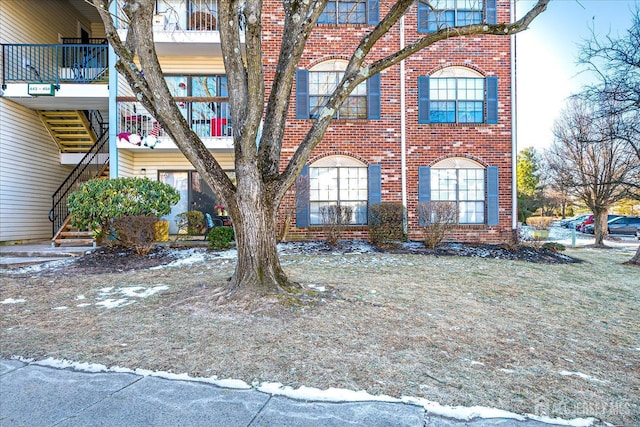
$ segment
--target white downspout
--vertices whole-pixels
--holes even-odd
[[[510,50],[511,48],[512,92],[511,96],[512,102],[511,106],[512,114],[512,171],[512,230],[517,229],[518,215],[517,190],[517,70],[516,66],[517,64],[516,56],[517,52],[516,45],[517,34],[511,35],[511,41]],[[516,9],[515,0],[511,0],[511,20],[515,19]]]
[[[400,116],[401,136],[401,184],[402,202],[403,206],[407,207],[407,189],[406,166],[406,117],[405,94],[405,62],[403,59],[400,63],[400,102],[401,112]],[[405,48],[405,39],[404,16],[400,17],[400,49]],[[407,233],[408,227],[408,221],[405,214],[404,228],[404,232]]]

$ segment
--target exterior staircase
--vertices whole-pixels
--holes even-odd
[[[38,113],[41,119],[62,153],[84,153],[88,152],[98,139],[96,134],[85,112],[80,110],[70,110],[68,111],[39,111]]]
[[[73,111],[39,111],[40,117],[59,147],[61,152],[70,153],[85,153],[84,157],[72,171],[52,196],[52,207],[49,213],[49,219],[52,223],[52,246],[69,245],[79,246],[96,245],[91,230],[80,230],[72,228],[67,203],[68,196],[82,183],[95,178],[109,179],[109,161],[108,124],[103,121],[99,111]]]
[[[96,246],[96,241],[91,230],[79,230],[71,225],[70,217],[68,216],[63,225],[52,239],[52,246],[57,247],[62,245],[85,246]]]

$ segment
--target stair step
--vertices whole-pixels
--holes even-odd
[[[56,239],[52,242],[57,246],[63,245],[84,246],[90,246],[94,245],[95,241],[95,240],[91,238],[92,239]]]
[[[64,231],[60,233],[60,236],[67,238],[69,237],[84,238],[93,238],[93,233],[90,231],[76,231],[70,230],[68,231]]]

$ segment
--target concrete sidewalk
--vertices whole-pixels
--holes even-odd
[[[93,246],[67,246],[53,247],[50,240],[40,242],[32,242],[24,244],[6,245],[0,246],[0,268],[14,268],[21,267],[53,261],[66,259],[81,256],[95,249]]]
[[[465,422],[431,415],[421,407],[402,403],[372,402],[356,402],[336,403],[295,400],[254,390],[225,389],[211,384],[194,381],[172,380],[126,373],[107,372],[93,373],[28,364],[15,360],[0,360],[0,427],[89,426],[129,427],[196,426],[320,426],[324,427],[341,426],[440,426],[505,427],[510,426],[545,427],[551,425],[531,420],[519,421],[508,419],[479,419]]]

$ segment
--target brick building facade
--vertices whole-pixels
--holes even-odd
[[[345,110],[344,119],[339,111],[320,144],[314,150],[302,174],[309,174],[310,195],[290,195],[283,204],[282,213],[296,211],[296,228],[291,232],[302,238],[322,238],[319,208],[324,203],[343,203],[354,208],[353,225],[347,228],[346,237],[367,238],[366,205],[378,202],[401,202],[406,206],[408,238],[416,240],[422,239],[418,210],[419,202],[443,200],[456,202],[459,209],[459,224],[447,239],[461,241],[503,242],[512,240],[512,162],[513,158],[512,93],[512,38],[496,36],[472,36],[440,41],[370,79],[361,92],[366,94],[366,111]],[[314,103],[314,91],[322,91],[327,74],[340,70],[363,34],[376,22],[374,18],[370,23],[320,23],[311,37],[299,66],[283,147],[284,156],[290,155],[310,126]],[[405,16],[402,25],[395,25],[369,57],[369,63],[377,60],[424,35],[426,15],[415,4]],[[484,1],[477,14],[484,22],[495,11],[500,22],[507,22],[512,18],[509,0]],[[263,25],[268,32],[282,23],[283,17],[275,13],[263,14]],[[265,42],[266,52],[279,51],[279,39],[269,38]],[[377,15],[383,17],[391,3],[381,1]],[[374,2],[363,2],[367,13],[365,19],[372,19],[369,7]],[[364,101],[350,98],[350,105],[365,105]],[[460,10],[452,10],[456,20],[464,13]],[[266,2],[264,7],[275,8],[276,2]],[[463,1],[449,3],[462,7]],[[366,174],[366,199],[363,193]]]

